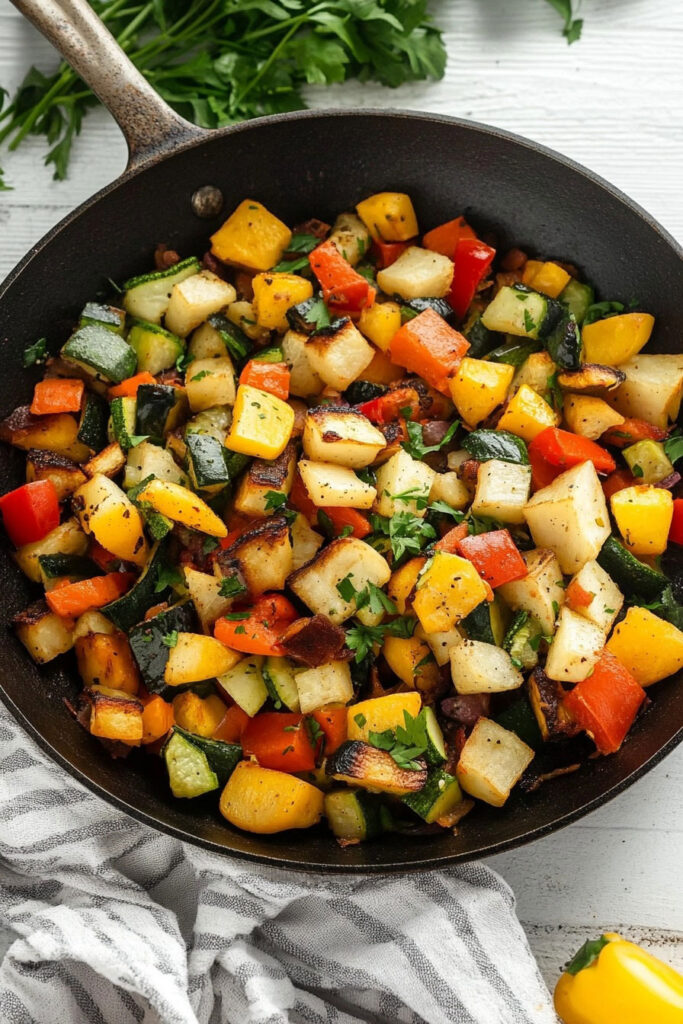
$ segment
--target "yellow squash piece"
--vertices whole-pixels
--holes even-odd
[[[411,598],[416,586],[419,575],[428,560],[425,556],[419,556],[409,560],[393,572],[387,588],[388,595],[395,604],[399,615],[405,615],[412,603]]]
[[[421,691],[430,690],[438,684],[440,673],[430,647],[426,641],[417,636],[407,637],[389,636],[385,637],[382,648],[382,653],[389,667],[400,680],[408,686]]]
[[[176,696],[172,703],[175,723],[187,731],[200,736],[211,737],[218,727],[226,711],[226,704],[215,693],[202,698],[189,690]]]
[[[242,385],[238,387],[231,426],[224,445],[233,451],[259,458],[275,459],[283,452],[291,436],[295,418],[294,410],[285,402],[271,394],[248,385]]]
[[[625,546],[635,555],[648,555],[653,556],[661,554],[666,550],[669,532],[673,515],[673,499],[671,493],[666,489],[646,484],[626,488],[613,494],[610,500],[611,510],[624,541]]]
[[[549,261],[540,263],[536,261],[527,261],[523,276],[523,283],[537,291],[552,298],[558,297],[570,280],[570,275],[556,263]]]
[[[143,566],[148,559],[148,548],[143,533],[143,524],[139,511],[117,484],[103,474],[97,474],[75,491],[73,500],[82,526],[86,533],[92,533],[97,541],[108,551],[122,559]]]
[[[544,399],[528,385],[523,384],[509,402],[502,416],[498,422],[497,429],[508,431],[530,443],[540,433],[549,426],[557,426],[560,421],[560,417]]]
[[[279,262],[292,237],[290,229],[271,213],[260,202],[248,199],[241,202],[231,215],[211,238],[213,254],[223,261],[241,266],[254,271],[266,271]]]
[[[391,300],[387,302],[376,302],[362,311],[358,324],[358,328],[364,336],[384,353],[388,353],[392,339],[401,326],[401,314],[399,305]]]
[[[484,583],[471,562],[454,554],[438,551],[427,569],[420,578],[413,602],[413,609],[426,633],[443,632],[451,629],[480,603],[491,596],[490,588]]]
[[[311,827],[320,820],[323,810],[323,793],[314,786],[289,774],[264,768],[250,761],[242,761],[236,767],[221,794],[219,807],[222,815],[232,824],[247,831],[262,834],[271,834],[290,829]]]
[[[356,205],[357,212],[374,240],[390,242],[406,241],[415,237],[418,233],[417,218],[410,198],[407,194],[395,192],[383,192],[373,195]]]
[[[182,685],[214,678],[228,671],[241,659],[242,655],[226,647],[218,640],[210,636],[186,632],[179,632],[175,646],[170,649],[163,680],[170,686]]]
[[[417,691],[406,693],[398,693],[362,701],[349,707],[347,711],[347,728],[349,740],[361,740],[367,742],[370,732],[380,732],[405,725],[404,711],[416,718],[421,709],[422,699]]]
[[[589,950],[583,947],[559,979],[554,994],[554,1006],[564,1024],[679,1024],[683,1019],[683,976],[668,965],[636,945],[625,940],[615,933],[606,933],[601,937],[605,944],[596,950],[597,956],[591,959]],[[576,960],[588,961],[584,967]]]
[[[194,530],[216,537],[225,537],[228,531],[225,524],[200,497],[181,485],[165,480],[153,479],[140,492],[138,498],[139,502],[147,502],[159,513]]]
[[[378,349],[374,353],[372,360],[362,372],[363,379],[369,382],[384,385],[389,385],[399,380],[405,376],[405,369],[391,362],[390,358],[385,352]]]
[[[675,626],[644,608],[634,606],[629,609],[625,617],[616,627],[606,647],[628,670],[642,687],[646,687],[678,671],[683,665],[683,633]]]
[[[512,365],[464,357],[455,376],[450,379],[449,385],[452,398],[458,412],[468,426],[475,427],[493,412],[505,399],[516,370]]]
[[[288,327],[286,313],[289,308],[313,296],[313,288],[311,282],[298,275],[282,272],[276,273],[264,273],[256,275],[252,281],[254,296],[254,306],[258,326],[268,330],[286,331]]]
[[[594,322],[583,327],[582,334],[585,362],[616,366],[625,362],[640,352],[647,343],[654,327],[654,317],[647,313],[626,313]]]

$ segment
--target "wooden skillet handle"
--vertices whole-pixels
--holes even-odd
[[[86,0],[11,0],[21,13],[41,32],[93,91],[114,117],[125,136],[129,151],[127,172],[186,143],[204,138],[211,133],[188,122],[173,111],[161,98],[132,63]]]

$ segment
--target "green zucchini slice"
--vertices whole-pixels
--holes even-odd
[[[80,368],[93,378],[116,384],[133,375],[136,370],[137,362],[134,350],[117,334],[103,326],[96,324],[90,324],[78,329],[68,340],[62,348],[61,354],[65,361],[72,363]]]
[[[219,788],[219,781],[216,774],[211,768],[205,752],[175,729],[170,739],[165,745],[163,752],[171,790],[174,796],[180,798],[194,798]]]

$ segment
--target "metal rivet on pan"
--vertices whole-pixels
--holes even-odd
[[[192,209],[196,216],[205,219],[213,217],[220,213],[223,205],[223,196],[221,190],[215,186],[207,185],[196,190],[193,194],[191,200]]]

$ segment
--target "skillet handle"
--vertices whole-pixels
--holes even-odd
[[[179,116],[164,102],[129,59],[86,0],[11,0],[21,13],[41,32],[93,91],[110,112],[123,132],[129,151],[127,171],[134,169],[152,158],[169,152],[185,143],[207,137],[211,132],[194,125]]]

